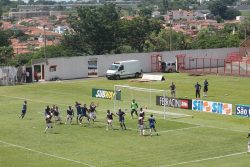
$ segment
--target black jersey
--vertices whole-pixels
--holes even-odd
[[[54,110],[54,116],[59,116],[59,111],[58,110]]]
[[[90,105],[89,112],[95,112],[96,108],[96,106],[94,105]]]
[[[108,113],[107,116],[108,119],[113,120],[113,115],[115,114],[111,113]]]
[[[67,112],[68,115],[74,115],[73,109],[68,109]]]
[[[144,119],[145,115],[145,112],[144,111],[140,111],[139,113],[139,117],[143,117]]]

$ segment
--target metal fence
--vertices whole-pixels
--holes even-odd
[[[184,72],[198,74],[198,73],[209,74],[229,75],[236,76],[245,76],[250,77],[250,61],[248,58],[247,60],[243,59],[231,60],[226,59],[206,58],[196,58],[188,57],[184,55],[178,55],[177,58],[177,70],[180,72]]]

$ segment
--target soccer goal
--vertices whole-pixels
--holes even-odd
[[[131,108],[130,108],[132,100],[133,100],[134,98],[138,105],[138,111],[139,113],[139,108],[143,108],[143,110],[147,113],[151,113],[163,116],[164,119],[169,118],[175,118],[186,117],[187,115],[181,113],[175,112],[178,109],[167,107],[164,102],[164,106],[157,105],[157,97],[160,97],[159,96],[164,98],[170,95],[170,91],[168,90],[154,89],[148,88],[134,87],[126,85],[114,85],[115,96],[113,104],[114,104],[114,112],[117,112],[120,107],[122,110],[126,110],[128,115],[130,112]]]

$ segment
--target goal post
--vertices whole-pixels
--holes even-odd
[[[133,99],[137,102],[138,106],[138,108],[142,108],[148,112],[159,114],[163,114],[165,120],[167,116],[167,109],[165,104],[165,102],[163,106],[157,106],[156,103],[156,96],[160,96],[165,98],[169,92],[169,90],[153,89],[150,88],[134,87],[126,85],[114,85],[114,90],[115,94],[114,101],[113,106],[114,104],[114,112],[117,112],[119,108],[126,110],[128,109],[130,112],[130,106]],[[119,97],[119,98],[116,97],[120,96]]]

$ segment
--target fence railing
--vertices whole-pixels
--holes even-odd
[[[184,56],[177,56],[177,68],[179,72],[195,73],[214,74],[226,75],[239,76],[245,76],[250,77],[250,59],[246,59],[246,60],[239,57],[231,57],[226,59],[206,58],[195,58]]]

